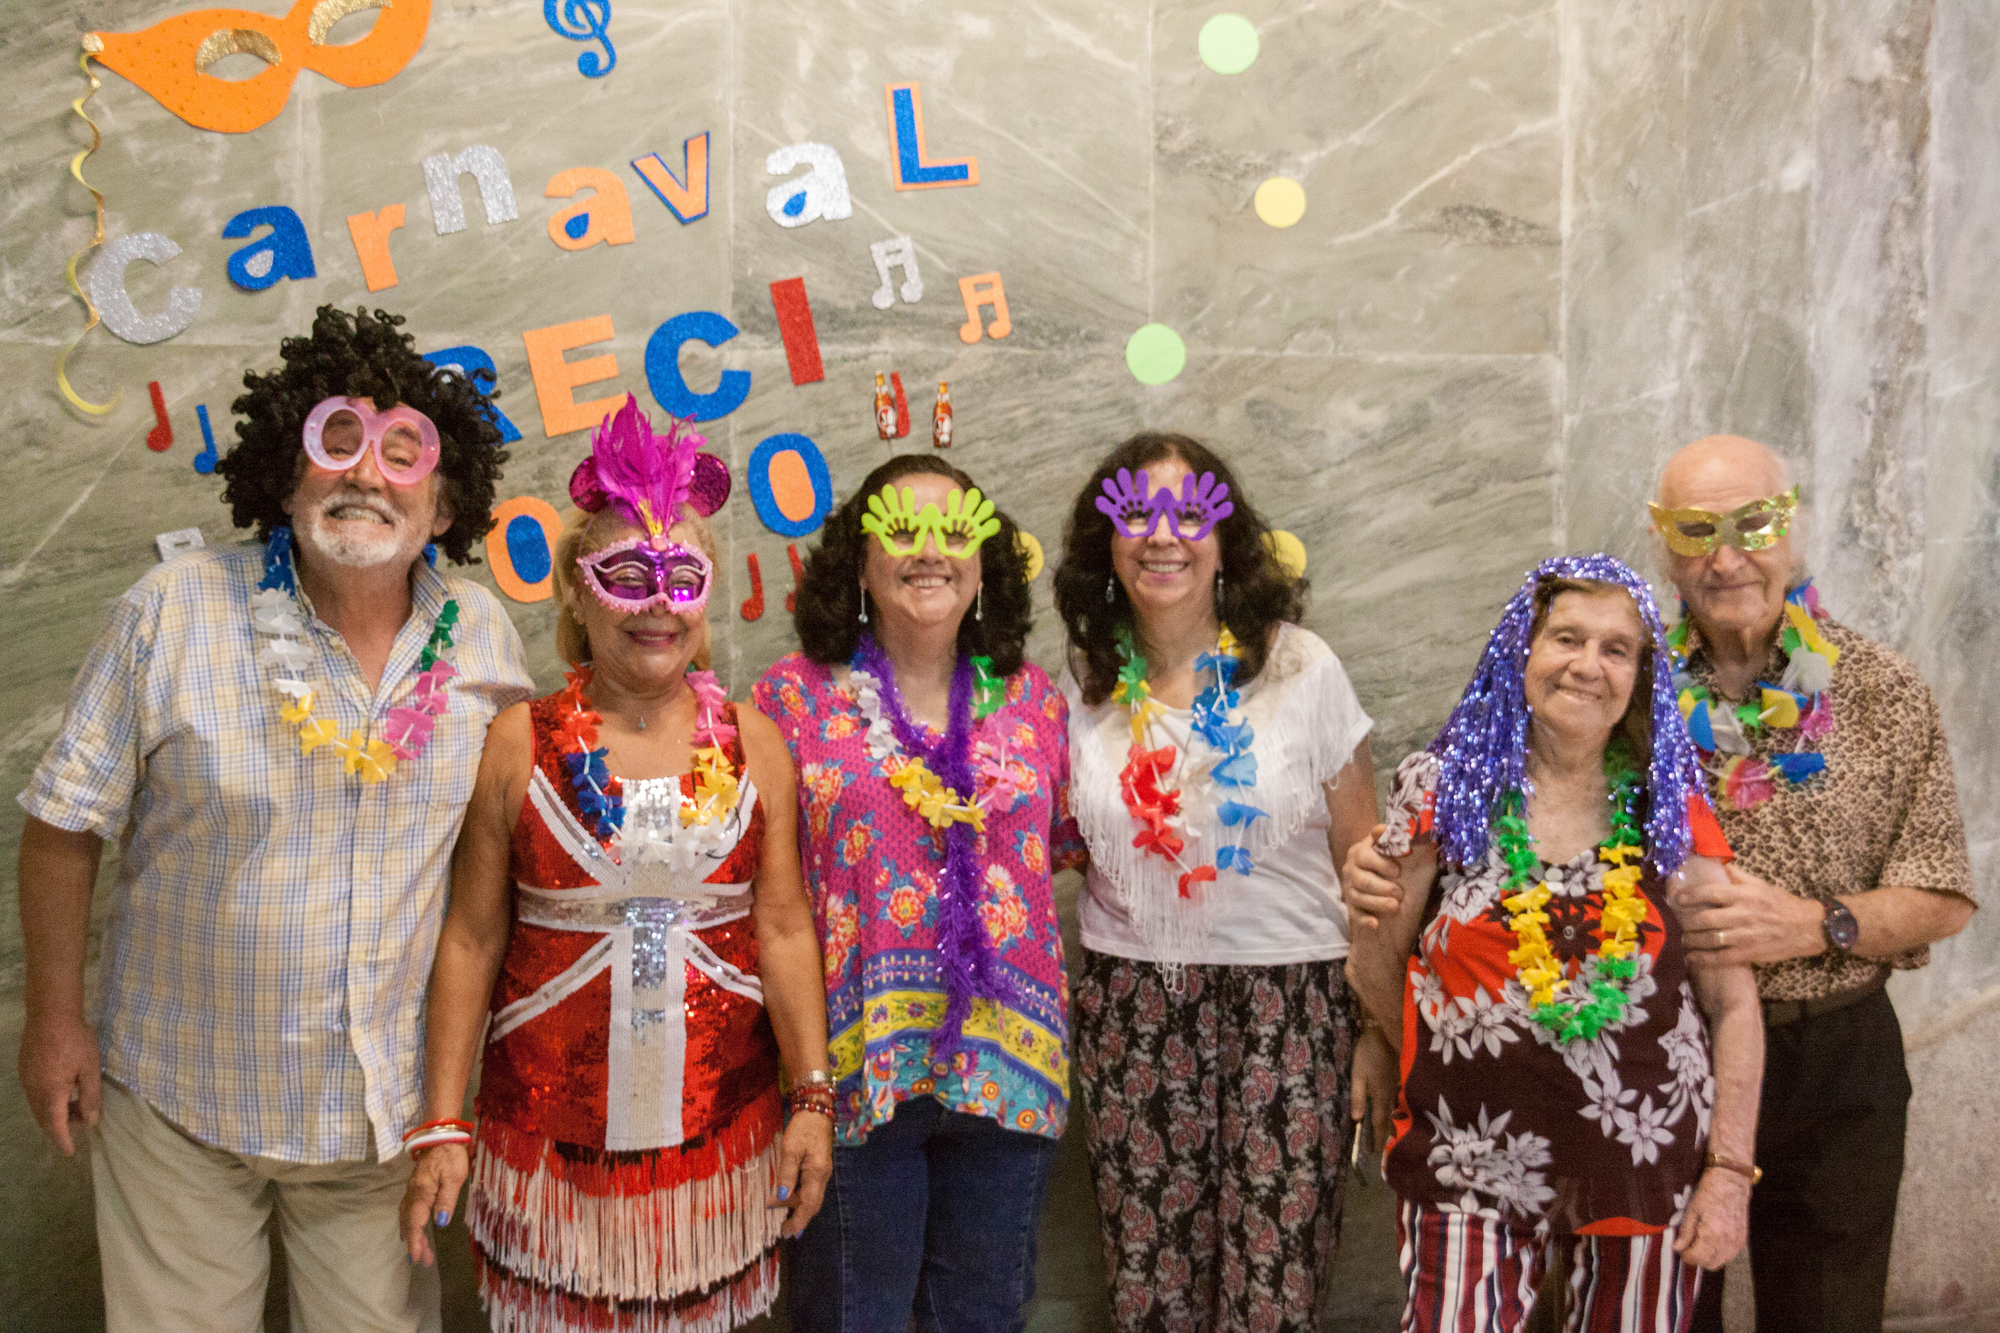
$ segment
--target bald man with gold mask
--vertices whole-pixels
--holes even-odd
[[[1976,904],[1947,741],[1931,693],[1909,661],[1831,618],[1801,567],[1801,491],[1769,448],[1738,436],[1712,436],[1687,445],[1666,464],[1650,514],[1663,565],[1686,609],[1673,635],[1678,700],[1709,776],[1711,800],[1737,856],[1725,882],[1686,891],[1678,903],[1693,964],[1752,963],[1764,1008],[1767,1048],[1750,1237],[1759,1332],[1880,1330],[1910,1094],[1899,1025],[1884,986],[1891,970],[1925,966],[1930,944],[1962,929]],[[1706,1282],[1692,1328],[1720,1333],[1721,1281]]]

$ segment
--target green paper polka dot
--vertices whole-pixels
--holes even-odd
[[[1186,350],[1183,340],[1173,329],[1161,323],[1152,323],[1141,327],[1131,335],[1126,348],[1126,359],[1129,370],[1140,383],[1155,385],[1166,383],[1180,374],[1186,363]]]
[[[1254,25],[1240,14],[1224,13],[1213,16],[1203,26],[1198,37],[1198,47],[1201,58],[1213,71],[1222,74],[1241,73],[1255,61],[1259,53],[1259,39]]]

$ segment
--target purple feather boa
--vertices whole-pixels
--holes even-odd
[[[939,945],[948,1012],[933,1041],[934,1058],[956,1050],[974,997],[1015,1004],[1014,990],[995,959],[986,927],[977,910],[980,875],[976,847],[977,833],[970,823],[954,822],[945,831],[946,866],[939,894]],[[972,766],[972,702],[974,674],[970,658],[960,654],[950,684],[948,725],[944,737],[935,740],[909,717],[895,682],[894,665],[870,634],[862,635],[853,664],[876,678],[884,714],[904,752],[926,764],[963,805],[972,805],[976,786]]]
[[[1648,774],[1647,861],[1662,878],[1678,871],[1692,846],[1686,802],[1691,793],[1706,797],[1706,787],[1673,689],[1671,657],[1659,613],[1648,584],[1624,563],[1606,554],[1554,558],[1533,569],[1507,606],[1491,635],[1472,679],[1442,730],[1427,748],[1441,759],[1435,821],[1445,857],[1467,867],[1483,860],[1489,845],[1491,815],[1497,800],[1509,790],[1526,790],[1525,767],[1530,716],[1524,684],[1537,587],[1546,579],[1591,579],[1615,584],[1629,592],[1652,639],[1651,758]]]

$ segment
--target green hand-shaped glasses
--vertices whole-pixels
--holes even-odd
[[[994,515],[994,506],[976,487],[963,491],[954,487],[947,495],[943,513],[931,501],[917,509],[912,489],[885,485],[879,494],[867,497],[868,513],[861,517],[862,528],[878,537],[886,553],[894,559],[919,555],[930,541],[940,554],[953,558],[973,557],[985,539],[999,532],[1002,523]]]

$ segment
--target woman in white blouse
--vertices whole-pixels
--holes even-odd
[[[1081,915],[1085,961],[1074,1007],[1075,1045],[1118,1329],[1199,1328],[1310,1328],[1337,1235],[1351,1123],[1349,1081],[1359,1017],[1342,976],[1349,945],[1334,852],[1369,834],[1378,815],[1365,716],[1338,659],[1319,637],[1298,625],[1306,585],[1272,557],[1267,531],[1220,458],[1179,434],[1140,434],[1122,445],[1099,466],[1073,510],[1055,594],[1068,631],[1072,805],[1092,855]]]

